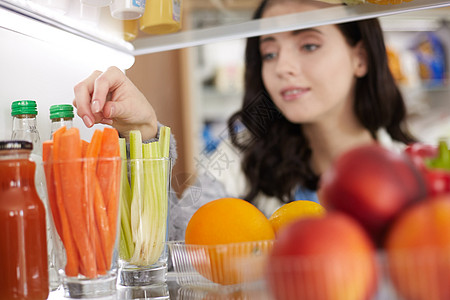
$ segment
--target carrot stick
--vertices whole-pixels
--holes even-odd
[[[102,193],[107,212],[110,231],[110,239],[115,242],[117,234],[118,224],[117,220],[119,209],[119,197],[118,192],[119,192],[121,160],[104,160],[100,159],[97,166],[97,176]],[[115,158],[120,157],[120,153],[119,138],[117,130],[110,128],[104,128],[101,146],[99,156],[99,158]],[[104,251],[109,252],[113,252],[114,247],[114,243]]]
[[[99,236],[100,238],[100,233],[97,228],[94,229],[97,231],[95,241],[95,251],[96,257],[97,271],[99,275],[103,275],[106,274],[106,260],[104,256],[104,252],[101,243]]]
[[[83,267],[85,276],[89,278],[94,278],[97,276],[95,255],[93,251],[93,246],[90,241],[89,233],[87,230],[87,219],[83,213],[85,203],[83,203],[84,190],[81,155],[81,141],[78,128],[72,127],[62,134],[59,146],[61,152],[64,156],[63,161],[60,167],[61,171],[61,180],[63,195],[63,201],[73,233],[75,243],[80,255],[80,263]]]
[[[86,154],[89,144],[90,143],[84,140],[81,140],[82,153],[82,157],[85,157],[86,155]]]
[[[112,197],[115,198],[118,186],[117,185],[116,180],[112,180],[112,177],[111,177],[115,162],[106,160],[100,160],[97,167],[97,175],[104,197],[105,204],[108,210],[109,205],[109,201]],[[103,136],[100,150],[99,157],[104,158],[110,158],[120,156],[119,138],[117,130],[110,128],[103,128]]]
[[[65,248],[67,260],[65,268],[65,272],[67,276],[73,277],[78,275],[79,271],[79,267],[78,252],[76,248],[68,218],[64,206],[62,196],[62,188],[60,174],[60,156],[61,158],[60,149],[61,135],[66,131],[66,127],[62,127],[53,133],[53,170],[55,190],[56,198],[56,202],[59,214],[61,221],[61,229],[62,233],[60,236]]]
[[[105,263],[107,268],[109,268],[111,264],[114,244],[115,240],[112,240],[110,230],[106,208],[104,201],[102,192],[98,181],[96,177],[94,177],[95,189],[94,206],[97,226],[100,237],[101,243],[104,250]]]
[[[102,138],[103,134],[101,130],[97,129],[96,129],[92,137],[91,141],[88,146],[86,154],[86,157],[98,157],[100,151],[102,140]]]
[[[104,247],[101,246],[100,238],[95,217],[95,210],[94,203],[95,191],[96,169],[97,160],[102,138],[102,131],[97,129],[95,131],[90,143],[88,143],[85,154],[85,160],[83,166],[85,188],[87,189],[86,193],[87,205],[88,208],[87,213],[88,218],[87,227],[88,232],[91,239],[91,243],[95,248],[97,268],[100,274],[105,274],[106,269],[105,262]]]
[[[114,187],[112,193],[111,191],[110,197],[108,203],[107,212],[110,231],[110,238],[113,242],[107,250],[111,253],[114,251],[114,242],[116,241],[118,229],[120,225],[118,221],[119,211],[119,194],[120,190],[119,190],[121,166],[121,160],[115,160],[111,162],[113,164],[110,179],[114,183]]]
[[[43,142],[43,153],[44,171],[45,173],[48,198],[54,224],[57,232],[60,237],[62,237],[61,218],[58,210],[56,196],[56,192],[54,184],[54,177],[52,165],[53,159],[53,143],[52,139],[47,141]]]

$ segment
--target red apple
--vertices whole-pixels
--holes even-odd
[[[321,199],[327,210],[340,210],[350,215],[360,222],[377,244],[381,245],[385,233],[389,225],[402,210],[410,204],[426,196],[426,186],[422,175],[407,156],[399,153],[388,150],[378,145],[374,144],[355,148],[341,155],[330,169],[322,175],[321,184]]]
[[[390,278],[399,295],[404,299],[419,300],[450,300],[450,195],[441,195],[436,197],[432,197],[413,206],[401,214],[390,229],[386,242],[386,253],[387,253]]]
[[[301,219],[289,224],[280,231],[274,242],[273,248],[268,260],[267,281],[275,299],[286,300],[359,300],[372,299],[377,283],[377,273],[374,248],[373,244],[365,231],[356,221],[344,214],[337,213],[329,213],[323,217]]]

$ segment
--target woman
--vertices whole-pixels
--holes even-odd
[[[171,239],[183,239],[184,229],[191,215],[203,204],[222,196],[242,197],[254,204],[268,216],[283,203],[301,199],[318,201],[316,192],[319,186],[320,175],[329,168],[338,156],[351,148],[368,143],[379,143],[390,148],[398,148],[415,140],[404,127],[406,111],[402,97],[389,70],[383,37],[378,21],[371,20],[334,25],[328,25],[302,30],[272,34],[248,39],[246,53],[245,94],[242,108],[229,119],[230,143],[224,141],[217,151],[228,158],[227,170],[203,169],[205,176],[201,176],[202,192],[200,197],[188,205],[181,205],[187,201],[172,200],[171,215]],[[104,73],[96,72],[75,87],[75,102],[78,112],[88,126],[99,122],[114,125],[124,137],[130,129],[140,129],[145,139],[153,139],[157,133],[156,114],[147,100],[119,70],[113,68]],[[255,18],[263,18],[330,7],[332,5],[312,0],[265,0],[255,12]]]

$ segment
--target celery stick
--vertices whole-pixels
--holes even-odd
[[[151,254],[149,259],[152,263],[156,262],[161,255],[164,245],[166,227],[167,205],[167,201],[165,201],[164,192],[165,190],[163,185],[164,179],[161,177],[162,173],[162,168],[161,149],[160,144],[155,144],[152,149],[152,157],[159,159],[153,162],[151,173],[152,175],[152,197],[155,207],[153,213],[152,212],[153,220],[152,225],[155,231],[155,234],[151,246]]]
[[[142,217],[149,231],[147,235],[146,234],[147,239],[145,242],[145,260],[146,264],[150,265],[155,263],[161,254],[158,246],[157,248],[161,220],[158,188],[160,188],[160,181],[158,165],[158,160],[150,160],[145,164],[146,184],[146,207],[142,213]],[[150,158],[159,159],[161,155],[160,150],[159,141],[143,146],[144,158]]]
[[[155,177],[156,175],[154,195],[157,206],[156,209],[157,223],[156,220],[154,225],[157,230],[157,234],[155,240],[152,255],[153,253],[152,260],[156,261],[160,257],[165,245],[164,244],[165,239],[166,235],[167,215],[168,203],[166,195],[166,187],[163,185],[166,181],[164,177],[165,160],[161,159],[156,162],[155,169]]]
[[[131,169],[131,190],[132,192],[131,209],[130,217],[133,239],[135,243],[135,249],[132,260],[140,255],[142,248],[142,238],[139,236],[142,232],[142,225],[139,212],[141,211],[144,192],[144,172],[142,160],[135,160],[142,158],[142,139],[140,131],[134,130],[130,132],[130,147]]]
[[[160,128],[160,138],[161,156],[164,157],[169,157],[170,137],[171,130],[170,127],[164,126]]]
[[[168,216],[168,191],[170,187],[168,179],[168,172],[170,172],[170,161],[162,160],[161,173],[162,182],[161,186],[162,192],[161,191],[162,198],[160,202],[165,204],[164,206],[165,212],[164,210],[164,215]],[[162,127],[160,133],[161,153],[163,158],[169,158],[169,151],[170,145],[171,131],[170,127]],[[161,232],[167,235],[167,218],[164,224],[164,231]]]
[[[134,244],[132,240],[131,226],[130,219],[130,213],[131,191],[128,179],[127,157],[126,150],[126,142],[124,138],[119,138],[120,153],[122,160],[121,178],[120,211],[121,224],[120,241],[120,256],[127,260],[131,258],[131,256],[134,251]]]
[[[119,253],[120,257],[126,260],[129,260],[131,257],[131,253],[130,255],[129,249],[126,243],[126,239],[123,237],[125,236],[123,228],[123,224],[121,224],[120,228],[120,232],[119,249]]]
[[[147,159],[153,158],[151,152],[157,142],[149,144],[144,144],[143,146],[144,169],[145,187],[145,198],[143,204],[143,208],[141,212],[141,220],[144,225],[143,227],[146,231],[142,241],[143,247],[142,255],[141,259],[146,265],[150,265],[149,259],[151,251],[151,246],[153,242],[155,234],[155,230],[152,224],[152,213],[155,209],[154,204],[151,193],[152,185],[152,161]]]

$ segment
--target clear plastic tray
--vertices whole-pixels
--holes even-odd
[[[177,281],[180,286],[189,287],[198,287],[212,289],[220,288],[223,292],[228,292],[245,288],[246,289],[252,288],[264,281],[264,275],[267,259],[274,241],[266,240],[268,241],[261,241],[221,245],[208,246],[200,245],[187,245],[182,242],[170,242],[169,247],[174,270],[177,275]]]
[[[356,253],[352,253],[350,263],[342,264],[333,258],[325,259],[318,257],[309,260],[301,259],[292,259],[271,261],[274,267],[266,269],[265,280],[265,287],[272,299],[294,300],[298,299],[307,300],[311,299],[350,300],[359,300],[363,299],[372,300],[450,300],[450,248],[448,249],[430,249],[418,251],[399,252],[392,254],[380,250],[374,257],[374,270],[367,263],[367,259],[360,258]],[[370,273],[372,269],[376,273]]]
[[[212,295],[216,299],[284,299],[303,299],[358,300],[362,299],[375,300],[405,300],[409,299],[426,300],[450,300],[450,249],[428,250],[398,253],[390,256],[380,250],[374,257],[376,274],[364,281],[364,274],[358,274],[365,268],[360,268],[357,255],[352,255],[351,266],[340,267],[320,258],[301,260],[295,258],[276,261],[269,274],[267,265],[270,251],[273,244],[272,240],[255,242],[214,246],[186,245],[181,242],[170,242],[169,247],[174,269],[180,289],[180,296],[191,297],[188,299],[208,299]],[[330,269],[334,272],[343,272],[341,276],[331,277],[340,282],[331,283],[334,292],[328,290],[330,282]],[[299,290],[303,283],[298,282],[311,275],[309,270],[313,270],[314,282],[309,279],[307,288]],[[278,281],[275,288],[273,284],[274,278],[284,278]],[[349,275],[349,271],[355,273]]]

